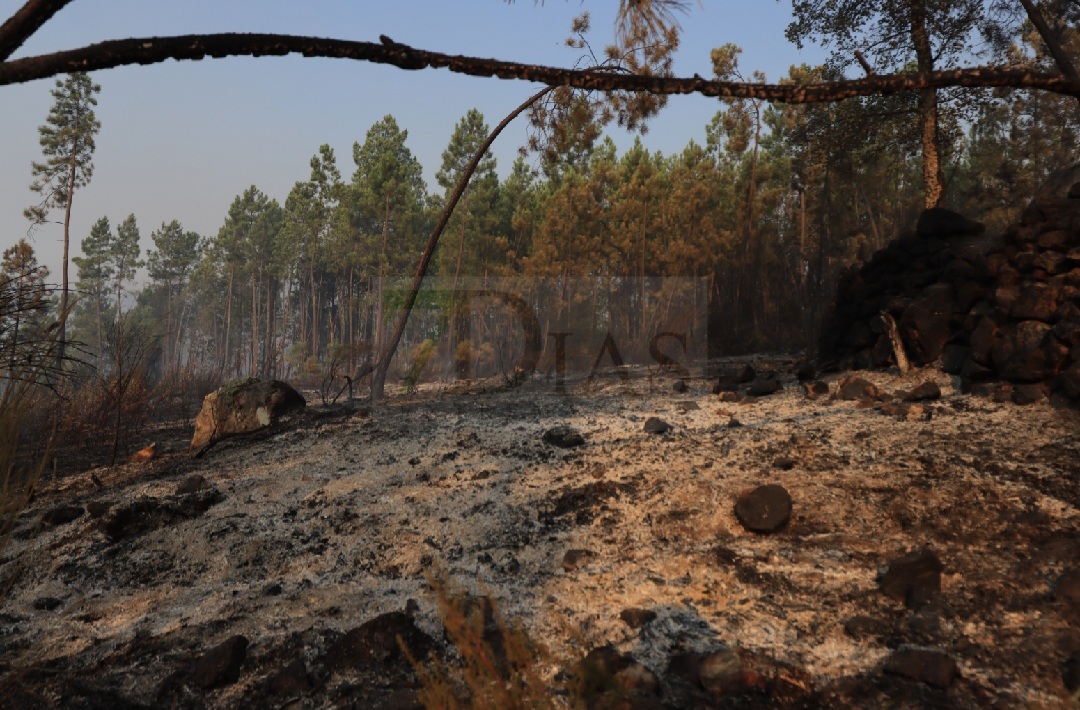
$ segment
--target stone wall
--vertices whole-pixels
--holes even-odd
[[[895,318],[907,357],[916,365],[938,364],[946,371],[961,376],[965,391],[983,391],[1026,403],[1049,397],[1056,402],[1080,404],[1080,169],[1078,165],[1054,175],[1025,210],[1020,221],[1000,235],[986,235],[982,226],[944,208],[927,210],[921,215],[914,232],[903,235],[875,254],[868,263],[841,278],[836,304],[825,323],[821,348],[822,362],[846,368],[880,368],[895,364],[895,355],[887,333],[885,313]]]

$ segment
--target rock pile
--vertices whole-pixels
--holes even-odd
[[[896,325],[906,356],[918,366],[939,362],[945,371],[961,376],[965,391],[1006,392],[1018,403],[1028,403],[1049,397],[1080,404],[1080,164],[1054,176],[1025,210],[1020,221],[1001,235],[985,235],[982,225],[942,208],[929,209],[921,215],[914,233],[905,234],[875,254],[868,264],[844,276],[839,286],[835,309],[823,328],[822,358],[845,368],[885,367],[897,361],[889,331],[890,321]]]

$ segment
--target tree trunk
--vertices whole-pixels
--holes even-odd
[[[918,110],[921,127],[922,154],[923,158],[924,202],[926,208],[941,207],[945,204],[945,188],[938,131],[938,99],[936,89],[926,89],[919,91]],[[926,25],[926,0],[910,0],[911,37],[915,51],[919,73],[925,76],[934,71],[934,59]]]
[[[61,294],[58,333],[58,341],[56,365],[57,372],[61,371],[66,353],[66,324],[69,307],[69,263],[70,241],[70,223],[77,166],[78,138],[73,143],[69,168],[64,223],[62,274],[62,290]],[[74,131],[77,136],[79,127],[79,116],[76,115]]]
[[[554,87],[547,87],[532,96],[510,113],[491,133],[475,154],[466,169],[431,234],[419,261],[411,286],[404,303],[398,313],[391,333],[385,348],[376,350],[377,358],[372,376],[371,396],[372,402],[384,398],[384,387],[390,361],[401,339],[424,277],[441,235],[454,209],[465,190],[482,157],[496,138],[511,121],[541,98],[554,90]]]
[[[223,378],[227,376],[231,334],[231,323],[234,269],[230,267],[227,286],[226,307],[226,315],[224,327],[225,331],[221,363],[221,375]]]

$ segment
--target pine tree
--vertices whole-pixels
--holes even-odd
[[[101,217],[93,226],[88,236],[81,241],[81,250],[84,256],[72,258],[78,268],[77,275],[78,288],[83,297],[77,309],[85,311],[87,302],[86,298],[91,299],[96,327],[97,351],[97,367],[100,372],[103,366],[104,350],[103,313],[108,307],[105,301],[105,296],[111,285],[114,271],[110,252],[114,241],[108,217]]]
[[[32,246],[23,238],[18,243],[4,251],[0,263],[0,355],[6,362],[6,375],[3,379],[9,382],[19,377],[26,361],[35,362],[34,349],[44,344],[40,333],[43,317],[47,314],[49,306],[48,289],[45,284],[49,271],[38,262]]]
[[[57,356],[58,366],[64,360],[66,344],[66,321],[68,312],[70,223],[73,198],[76,190],[89,184],[93,174],[92,158],[95,148],[95,137],[101,127],[92,108],[98,104],[95,96],[102,89],[85,73],[80,72],[67,75],[66,80],[57,80],[52,93],[54,103],[43,126],[39,127],[39,139],[45,161],[33,163],[31,190],[43,196],[40,203],[25,210],[25,215],[35,226],[44,223],[51,209],[64,209],[63,257]]]
[[[193,231],[185,231],[176,219],[164,224],[150,235],[156,248],[147,254],[148,275],[164,287],[166,300],[166,338],[162,356],[164,370],[179,367],[184,313],[176,317],[175,311],[177,303],[182,297],[187,281],[200,255],[201,237]]]
[[[409,132],[400,129],[393,116],[388,115],[369,129],[363,144],[354,143],[353,156],[357,168],[353,177],[353,195],[357,217],[368,224],[378,242],[372,245],[377,258],[375,321],[373,351],[383,356],[385,309],[384,297],[385,283],[391,268],[391,252],[410,263],[417,235],[413,224],[420,213],[425,192],[421,166],[405,144]],[[372,383],[372,400],[382,399],[386,364],[382,367],[376,368]]]

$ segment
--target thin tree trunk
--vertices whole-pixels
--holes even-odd
[[[230,267],[227,286],[225,327],[224,340],[221,363],[221,371],[223,379],[228,373],[228,361],[230,353],[231,327],[231,323],[233,292],[234,268]]]
[[[72,147],[69,170],[64,222],[62,274],[62,288],[60,305],[56,367],[57,371],[61,371],[65,357],[67,340],[66,335],[66,324],[69,307],[69,264],[70,242],[70,223],[77,166],[78,141],[76,137]],[[76,114],[74,133],[78,135],[80,114]]]
[[[919,92],[918,109],[921,126],[922,153],[923,157],[924,203],[926,208],[940,207],[944,206],[946,197],[938,131],[938,99],[936,89],[924,89]],[[910,0],[910,12],[911,36],[916,55],[918,69],[921,75],[926,75],[934,71],[934,61],[926,24],[926,0]]]
[[[396,317],[393,329],[385,347],[376,351],[377,358],[372,376],[371,399],[376,402],[384,397],[384,387],[390,361],[401,339],[429,264],[450,216],[460,199],[485,152],[508,124],[521,113],[541,98],[554,90],[554,87],[547,87],[532,96],[510,113],[491,133],[480,147],[467,167],[430,236],[416,269],[410,289],[403,304]]]

